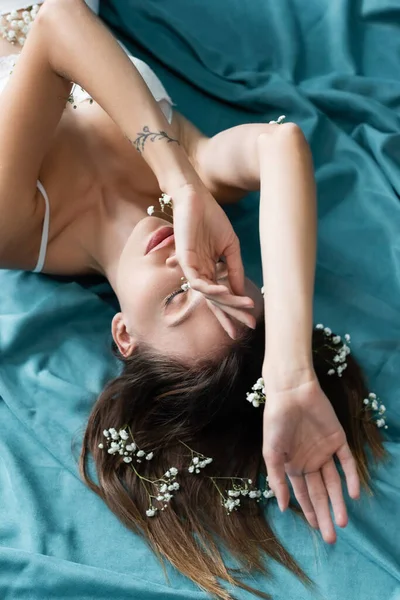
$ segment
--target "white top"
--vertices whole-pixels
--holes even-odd
[[[39,255],[38,261],[36,266],[33,272],[37,273],[42,271],[44,265],[47,249],[49,230],[50,206],[48,196],[42,183],[37,179],[37,186],[41,192],[45,200],[46,206],[45,216],[43,224],[42,237]]]

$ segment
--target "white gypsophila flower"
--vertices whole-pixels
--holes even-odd
[[[171,202],[172,198],[168,195],[164,193],[163,193],[161,198],[159,200],[163,203],[168,205],[172,203]]]
[[[193,473],[194,469],[194,466],[190,465],[192,466],[189,466],[188,471],[191,473]]]
[[[274,497],[275,495],[272,489],[268,489],[263,492],[263,496],[268,499]]]
[[[376,421],[377,426],[380,428],[384,426],[385,424],[385,420],[381,418]]]
[[[349,334],[348,333],[344,335],[344,337],[345,341],[350,342],[351,338]]]
[[[116,433],[112,433],[111,435],[112,439],[117,440],[118,440],[120,436],[119,435],[117,432]]]
[[[151,509],[146,510],[146,516],[151,517],[152,517],[156,514],[156,510],[153,508],[149,508]]]
[[[160,488],[160,492],[164,493],[166,492],[168,488],[167,484],[163,483],[165,484],[162,484]]]
[[[369,404],[369,401],[366,397],[363,401],[364,404],[367,405]]]
[[[125,440],[129,439],[129,434],[124,429],[120,429],[119,432],[119,436],[120,434],[121,439]]]
[[[375,399],[377,398],[376,394],[374,393],[369,393],[369,398],[374,400]]]
[[[98,446],[99,448],[103,449],[104,448],[104,444],[103,443],[99,443]]]
[[[316,329],[320,330],[324,329],[324,325],[320,323],[316,325]]]
[[[108,430],[103,430],[103,435],[108,438],[109,438],[110,434],[109,434]]]
[[[194,463],[192,464],[197,464],[199,463],[199,459],[198,457],[194,457],[192,462]]]
[[[167,470],[164,475],[165,477],[170,478],[171,476],[171,474],[169,470]]]
[[[139,450],[137,453],[138,458],[139,457],[141,457],[145,456],[145,452],[143,450]]]
[[[329,374],[330,376],[335,374],[335,370],[334,369],[330,369],[328,372],[328,376]]]
[[[377,410],[378,408],[378,404],[376,400],[373,400],[371,404],[371,406],[373,410]]]
[[[379,411],[381,414],[385,412],[386,411],[386,407],[382,404],[379,408]]]
[[[169,470],[172,475],[175,476],[178,474],[178,469],[174,467],[171,467]]]
[[[325,328],[324,329],[324,333],[328,336],[330,336],[332,333],[331,329],[327,327]]]
[[[257,409],[260,405],[260,404],[259,400],[253,400],[252,404],[254,408],[255,406]]]
[[[155,207],[154,206],[150,206],[147,208],[147,212],[149,216],[153,215],[154,211],[155,211]]]
[[[128,456],[125,456],[123,459],[123,460],[125,463],[129,463],[132,462],[132,458]]]
[[[269,124],[281,124],[282,121],[286,118],[285,115],[281,115],[277,120],[273,120],[269,121]]]
[[[332,342],[335,344],[337,344],[341,342],[341,337],[337,335],[332,338]]]
[[[145,460],[150,460],[152,459],[154,454],[152,453],[154,452],[149,452],[151,453],[147,454],[145,458],[147,459]]]

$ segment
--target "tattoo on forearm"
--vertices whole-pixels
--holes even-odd
[[[138,133],[138,137],[134,141],[130,140],[135,147],[139,153],[143,152],[145,143],[149,138],[153,142],[159,139],[167,139],[168,143],[175,142],[180,145],[179,140],[171,138],[165,131],[153,132],[150,131],[148,126],[144,126],[142,132]]]

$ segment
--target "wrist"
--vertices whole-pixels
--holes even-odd
[[[303,364],[294,365],[287,362],[280,364],[275,361],[266,359],[264,363],[262,372],[265,383],[266,390],[277,392],[281,392],[295,389],[305,384],[309,384],[318,380],[313,365],[308,361]]]
[[[174,199],[174,193],[178,190],[190,185],[193,185],[199,181],[199,176],[191,164],[187,155],[183,148],[176,147],[172,153],[167,157],[165,159],[160,167],[153,170],[157,178],[160,190],[169,195]]]

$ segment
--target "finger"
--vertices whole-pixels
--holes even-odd
[[[217,283],[204,275],[201,277],[196,269],[180,263],[183,271],[186,278],[190,284],[191,288],[204,294],[204,295],[217,296],[217,295],[230,294],[228,287]]]
[[[307,485],[304,478],[303,474],[300,475],[288,476],[291,482],[295,496],[301,507],[306,518],[308,522],[313,528],[318,529],[318,520],[316,515],[311,501],[309,495]]]
[[[225,305],[216,300],[212,299],[211,302],[232,317],[236,319],[254,330],[256,326],[256,321],[255,316],[243,309],[239,309]]]
[[[247,296],[239,296],[232,294],[227,286],[217,283],[204,275],[200,276],[196,268],[182,264],[182,269],[187,280],[189,281],[191,288],[202,293],[211,300],[217,299],[223,304],[244,308],[254,308],[254,300]]]
[[[334,461],[331,458],[321,469],[324,482],[330,499],[334,514],[336,524],[341,527],[345,527],[348,522],[347,512],[342,491],[342,483]]]
[[[280,454],[273,450],[263,453],[268,475],[268,481],[269,487],[273,490],[278,502],[279,507],[282,512],[288,507],[290,497],[286,477],[284,462],[284,457]]]
[[[336,540],[336,535],[330,512],[327,492],[320,471],[305,474],[305,479],[307,484],[309,496],[313,506],[318,522],[319,527],[324,541],[328,543],[334,543]]]
[[[250,297],[244,296],[238,296],[231,294],[228,290],[228,293],[208,294],[204,294],[207,298],[220,304],[234,308],[242,309],[245,308],[254,308],[254,301]]]
[[[232,290],[235,294],[242,295],[244,294],[244,283],[245,281],[243,264],[241,256],[239,239],[236,236],[234,241],[230,247],[225,250],[224,254],[226,261],[228,272],[228,277]]]
[[[351,498],[356,499],[360,498],[360,481],[359,476],[357,470],[356,462],[348,445],[346,441],[339,449],[336,454],[340,462],[343,469],[345,475],[348,492]]]
[[[214,305],[210,301],[206,300],[207,304],[211,311],[216,317],[228,335],[233,339],[237,339],[237,329],[235,325],[229,317],[229,316],[224,313],[221,309]]]

